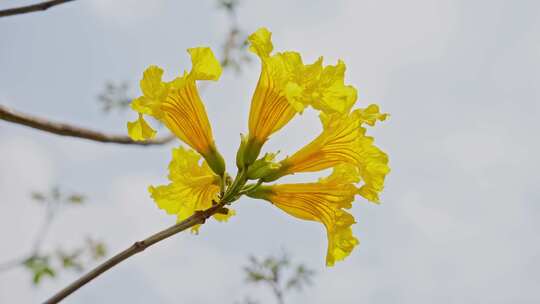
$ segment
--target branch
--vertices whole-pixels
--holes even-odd
[[[203,211],[199,211],[185,220],[155,234],[141,241],[136,242],[131,246],[123,251],[112,257],[72,283],[49,299],[43,303],[46,304],[50,304],[57,303],[92,280],[113,267],[132,256],[143,251],[148,247],[180,232],[196,225],[204,223],[206,219],[213,215],[213,214],[221,212],[225,202],[221,202]]]
[[[3,10],[0,11],[0,17],[3,17],[15,15],[28,13],[40,11],[44,11],[54,6],[73,1],[75,0],[49,0],[51,1],[47,1],[31,5],[20,7]]]
[[[284,304],[284,300],[283,293],[280,288],[277,282],[270,281],[269,283],[272,289],[278,303],[279,304]]]
[[[22,258],[18,258],[8,261],[0,263],[0,272],[2,272],[7,271],[19,266],[25,262],[29,257],[26,257]]]
[[[46,119],[15,111],[4,106],[0,105],[0,119],[14,123],[24,125],[36,129],[63,136],[75,137],[95,141],[106,143],[111,143],[137,145],[147,146],[150,145],[160,145],[168,143],[175,139],[175,135],[171,135],[159,139],[144,141],[133,141],[129,136],[115,135],[110,135],[84,128],[63,123],[53,122]]]

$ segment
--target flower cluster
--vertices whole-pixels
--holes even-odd
[[[322,57],[310,64],[305,64],[299,53],[290,51],[274,53],[270,32],[264,27],[249,36],[250,50],[261,59],[261,74],[251,102],[247,137],[243,135],[236,159],[238,172],[234,180],[226,173],[225,163],[215,144],[206,111],[197,89],[196,80],[217,80],[222,71],[219,63],[209,48],[201,47],[188,50],[192,60],[192,70],[168,82],[162,80],[163,70],[151,65],[144,73],[140,84],[143,95],[132,102],[131,107],[140,114],[136,121],[127,123],[129,135],[135,140],[146,140],[154,137],[156,132],[144,119],[144,115],[151,116],[162,123],[192,149],[175,148],[169,168],[169,184],[155,187],[151,186],[149,190],[158,207],[182,221],[200,210],[204,210],[219,202],[229,205],[243,195],[267,201],[296,218],[319,222],[326,227],[328,242],[326,264],[330,266],[349,255],[359,241],[352,234],[351,226],[356,221],[348,211],[357,194],[372,202],[379,202],[379,194],[383,188],[385,177],[389,171],[387,155],[374,145],[372,137],[366,136],[366,126],[374,126],[377,121],[385,121],[387,114],[380,113],[377,105],[353,109],[357,99],[357,89],[344,83],[345,65],[341,60],[335,65],[323,65]],[[279,161],[275,161],[276,153],[267,153],[261,157],[261,149],[270,137],[309,106],[319,112],[323,129],[320,135],[295,153]],[[332,174],[313,183],[279,184],[268,184],[284,176],[304,172],[315,172],[332,168]],[[226,209],[226,214],[214,214],[217,220],[224,221],[234,214],[234,210]]]

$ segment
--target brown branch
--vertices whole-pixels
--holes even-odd
[[[70,2],[75,0],[49,0],[51,1],[46,1],[39,3],[31,5],[3,10],[0,11],[0,17],[3,17],[15,15],[28,13],[40,11],[44,11],[50,8],[51,7]]]
[[[46,304],[57,303],[92,280],[113,267],[132,256],[143,251],[148,247],[174,235],[195,225],[204,223],[206,219],[215,214],[223,211],[224,202],[212,206],[212,207],[203,211],[199,211],[185,220],[155,234],[141,241],[136,242],[131,246],[123,251],[112,257],[89,272],[81,277],[46,301],[43,303]]]
[[[160,145],[165,144],[175,139],[175,136],[171,135],[159,139],[144,141],[133,141],[129,136],[103,134],[104,133],[68,124],[50,121],[46,119],[38,117],[12,110],[4,106],[0,105],[0,119],[51,133],[63,136],[74,137],[106,143],[111,143],[135,145],[140,145],[144,146],[153,145]]]

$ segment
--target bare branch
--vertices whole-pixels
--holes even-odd
[[[282,257],[276,257],[270,256],[260,260],[253,256],[249,258],[249,265],[243,268],[247,276],[246,281],[250,283],[262,284],[265,285],[271,289],[275,297],[278,304],[284,304],[285,295],[286,297],[293,287],[299,291],[304,287],[311,284],[311,279],[316,273],[302,264],[297,264],[296,269],[292,272],[287,270],[293,266],[288,257],[284,252]],[[284,281],[285,277],[289,277],[286,282]]]
[[[203,211],[199,211],[185,220],[155,234],[141,241],[136,242],[131,246],[123,251],[112,257],[89,272],[62,290],[43,303],[48,304],[57,303],[92,280],[113,267],[132,256],[159,242],[193,226],[204,223],[206,219],[221,210],[225,206],[226,202],[222,202]]]
[[[175,139],[175,135],[171,135],[159,139],[144,141],[134,141],[128,136],[106,134],[101,132],[88,129],[63,123],[48,121],[50,120],[12,110],[4,106],[0,105],[0,119],[14,123],[37,129],[62,136],[75,137],[105,143],[111,143],[146,146],[151,145],[160,145],[168,143]]]
[[[4,262],[0,263],[0,272],[2,272],[7,271],[19,266],[24,263],[27,259],[27,257],[23,257],[25,258],[18,258]]]
[[[224,68],[233,68],[237,73],[241,72],[242,67],[242,63],[250,63],[250,58],[247,54],[247,35],[239,28],[237,18],[236,11],[239,4],[238,0],[219,0],[218,3],[220,8],[224,9],[227,14],[229,21],[229,26],[225,41],[222,47],[222,56],[221,63]]]
[[[40,11],[44,11],[50,8],[51,7],[70,2],[75,0],[51,0],[35,4],[26,6],[13,8],[4,10],[0,10],[0,17],[4,17],[34,12]]]

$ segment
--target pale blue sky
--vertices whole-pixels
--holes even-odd
[[[359,106],[377,102],[392,118],[369,131],[390,157],[392,170],[379,207],[358,199],[353,210],[358,222],[353,229],[362,242],[347,260],[329,269],[324,267],[326,239],[321,225],[295,220],[262,201],[243,199],[236,205],[238,215],[227,224],[209,223],[202,228],[200,236],[182,235],[167,240],[112,270],[71,296],[65,303],[217,303],[232,303],[248,294],[272,304],[270,295],[261,289],[244,289],[241,267],[249,254],[264,255],[286,248],[292,256],[318,270],[315,287],[290,299],[290,303],[539,303],[540,236],[538,180],[540,145],[538,140],[540,105],[540,4],[536,1],[441,1],[425,0],[397,1],[244,1],[238,13],[241,27],[250,33],[263,25],[272,31],[276,50],[299,50],[309,62],[322,54],[330,64],[341,58],[348,64],[347,81],[359,88]],[[0,104],[39,115],[115,133],[125,132],[125,122],[136,116],[131,113],[103,115],[95,98],[107,80],[126,80],[135,85],[145,67],[153,63],[162,66],[170,78],[191,66],[185,48],[206,44],[218,51],[228,20],[217,8],[214,1],[185,1],[85,0],[60,6],[47,12],[0,19]],[[172,146],[144,148],[107,145],[50,135],[0,121],[0,260],[7,259],[27,251],[42,213],[27,197],[31,190],[47,190],[52,184],[89,194],[87,206],[66,211],[53,226],[48,247],[78,245],[81,235],[91,234],[105,240],[112,253],[176,221],[156,208],[146,192],[146,185],[164,183]],[[204,96],[218,145],[232,167],[240,133],[246,130],[249,101],[260,71],[255,56],[253,62],[240,77],[231,72],[206,88]],[[0,275],[0,303],[39,302],[77,277],[68,273],[32,289],[26,271],[16,270]],[[289,154],[318,133],[319,124],[314,113],[307,112],[273,137],[267,148]],[[1,9],[29,1],[2,1]]]

